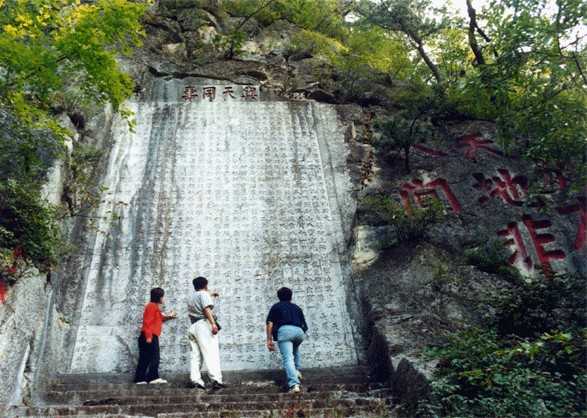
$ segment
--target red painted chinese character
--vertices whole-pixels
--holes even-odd
[[[199,97],[197,92],[194,86],[186,86],[184,90],[184,94],[183,94],[182,98],[186,101],[192,102],[194,99]]]
[[[402,202],[407,214],[411,215],[413,212],[410,198],[412,198],[417,205],[421,207],[425,207],[428,205],[427,200],[431,198],[440,200],[440,197],[438,193],[439,190],[443,192],[454,213],[459,213],[461,209],[461,206],[458,200],[452,191],[447,181],[441,177],[432,181],[424,183],[422,180],[415,179],[410,182],[402,184],[400,194]]]
[[[548,250],[543,247],[555,241],[554,235],[547,233],[539,233],[538,230],[542,230],[548,228],[553,224],[548,220],[534,221],[530,215],[523,215],[522,222],[525,228],[534,248],[538,262],[541,266],[545,276],[550,277],[554,274],[551,264],[552,260],[563,260],[567,257],[561,249]],[[519,224],[514,222],[509,224],[506,229],[497,232],[498,235],[506,238],[506,245],[513,247],[514,251],[508,262],[512,265],[522,265],[525,270],[530,271],[533,266],[532,259],[526,246],[521,232]]]
[[[256,87],[252,86],[245,86],[244,88],[243,86],[243,91],[241,97],[246,100],[257,100],[258,96]]]
[[[216,96],[216,88],[214,87],[204,87],[203,90],[202,98],[204,99],[208,98],[210,102],[214,100]]]
[[[578,203],[564,207],[557,208],[557,210],[560,214],[565,215],[577,212],[579,213],[579,225],[577,234],[575,239],[574,248],[575,250],[579,250],[585,246],[587,242],[587,199],[583,197],[578,197]]]
[[[462,137],[458,139],[458,146],[464,149],[464,153],[465,157],[472,160],[476,160],[477,155],[477,151],[482,150],[497,156],[502,156],[503,154],[500,150],[495,147],[493,141],[481,138],[477,135],[468,135]]]
[[[223,99],[226,100],[228,96],[229,97],[233,99],[235,99],[234,92],[234,90],[232,86],[226,86],[223,91],[222,96],[223,94]]]
[[[8,287],[6,283],[3,279],[0,279],[0,303],[2,304],[5,302],[7,293],[8,291]]]
[[[444,157],[449,155],[445,152],[427,147],[421,144],[416,144],[412,147],[414,147],[414,149],[424,154],[434,157]]]
[[[473,176],[478,182],[472,186],[486,194],[479,198],[479,203],[485,203],[491,198],[499,198],[504,202],[516,206],[522,206],[524,200],[528,189],[528,181],[526,177],[521,175],[512,176],[508,170],[503,168],[497,170],[498,175],[491,178],[486,178],[482,173],[474,173]]]
[[[532,267],[532,261],[524,242],[518,225],[515,221],[507,225],[506,229],[497,232],[498,236],[506,238],[505,244],[514,249],[513,253],[508,260],[509,265],[522,264],[526,271],[530,271]]]

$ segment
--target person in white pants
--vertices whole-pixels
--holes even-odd
[[[212,382],[212,389],[220,389],[225,387],[222,381],[222,374],[220,364],[219,342],[218,337],[219,328],[213,313],[214,304],[211,296],[208,290],[208,280],[203,277],[198,277],[192,281],[195,291],[188,300],[188,312],[191,323],[188,334],[192,352],[190,379],[192,388],[206,389],[201,373],[202,360],[208,370],[208,374]]]

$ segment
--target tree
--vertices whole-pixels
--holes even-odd
[[[409,39],[421,58],[429,69],[439,87],[443,85],[443,75],[431,55],[426,49],[426,40],[448,25],[449,20],[446,11],[442,10],[435,16],[440,16],[440,19],[432,17],[433,8],[430,0],[388,0],[377,2],[367,0],[359,3],[357,11],[367,22],[393,32],[401,32]]]
[[[59,155],[63,138],[67,133],[58,122],[55,115],[61,112],[75,113],[83,110],[85,106],[109,103],[122,112],[121,103],[132,94],[133,83],[129,75],[120,70],[117,60],[120,55],[129,55],[140,42],[143,32],[140,20],[149,3],[124,0],[99,0],[90,3],[77,0],[0,0],[0,119],[3,129],[0,147],[0,254],[12,253],[16,251],[42,270],[49,270],[58,260],[59,251],[63,248],[57,224],[57,210],[43,199],[40,190],[52,159]]]
[[[51,115],[51,109],[69,108],[90,103],[101,103],[110,102],[117,110],[123,101],[132,94],[133,83],[129,76],[120,70],[117,61],[117,54],[131,54],[133,47],[139,45],[143,32],[140,21],[148,3],[123,0],[98,0],[90,4],[74,0],[0,0],[0,104],[13,110],[21,120],[31,126],[49,128],[59,135],[62,131]]]
[[[381,133],[381,139],[378,146],[385,151],[384,152],[395,149],[399,149],[403,152],[405,173],[410,173],[411,169],[410,160],[410,153],[414,145],[425,142],[433,133],[431,127],[422,121],[423,111],[414,115],[405,117],[401,116],[394,116],[380,120],[376,122],[376,127]]]
[[[467,0],[467,19],[456,18],[447,11],[434,9],[429,0],[387,0],[383,1],[363,0],[357,2],[357,10],[365,25],[383,27],[391,33],[404,35],[410,42],[413,53],[417,53],[424,63],[430,80],[423,85],[414,85],[414,90],[426,93],[431,99],[436,94],[440,99],[438,111],[442,113],[442,108],[451,109],[451,113],[466,117],[496,121],[499,140],[506,150],[516,149],[538,164],[556,169],[563,169],[572,177],[587,178],[587,143],[585,134],[587,126],[587,74],[585,70],[587,55],[584,33],[580,28],[587,11],[587,4],[578,0],[495,0],[481,10],[476,9],[473,0]]]

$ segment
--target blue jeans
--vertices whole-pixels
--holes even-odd
[[[278,330],[278,345],[282,356],[283,364],[287,377],[287,383],[289,388],[295,385],[299,385],[300,381],[297,374],[297,370],[301,368],[300,360],[299,345],[303,342],[305,334],[300,327],[289,325],[283,325]]]

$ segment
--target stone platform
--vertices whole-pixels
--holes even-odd
[[[229,387],[213,392],[187,388],[188,377],[184,375],[172,376],[168,385],[135,385],[128,382],[128,376],[114,375],[67,375],[54,378],[42,396],[44,403],[34,407],[20,407],[8,411],[8,417],[57,416],[82,416],[209,417],[348,417],[388,417],[390,400],[388,387],[370,383],[363,368],[337,368],[333,369],[304,369],[303,392],[295,395],[284,393],[283,371],[243,372],[225,372],[225,380]]]

